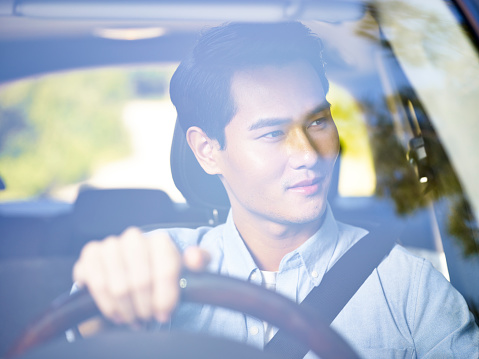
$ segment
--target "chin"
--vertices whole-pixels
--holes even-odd
[[[320,214],[310,215],[312,214],[302,216],[294,219],[292,222],[292,223],[299,224],[307,224],[318,221],[322,218],[322,213],[318,213]]]
[[[325,204],[323,205],[317,205],[312,208],[308,209],[308,205],[304,205],[299,208],[296,206],[292,206],[286,209],[288,211],[288,215],[284,216],[284,223],[299,224],[308,224],[320,220],[325,212],[325,208],[326,208]],[[291,213],[293,210],[294,207],[294,213]]]

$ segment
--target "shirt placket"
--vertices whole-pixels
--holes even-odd
[[[247,344],[259,348],[263,348],[264,344],[264,329],[263,322],[256,318],[251,316],[245,315],[245,319],[247,335]],[[260,272],[258,268],[255,268],[252,272],[249,278],[250,283],[260,286],[262,285],[262,277]]]

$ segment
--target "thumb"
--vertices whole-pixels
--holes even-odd
[[[183,256],[184,263],[187,268],[193,271],[200,271],[206,268],[209,263],[211,259],[210,253],[198,247],[194,246],[195,247],[189,247],[185,249]]]

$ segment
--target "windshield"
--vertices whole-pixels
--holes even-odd
[[[157,158],[159,153],[169,154],[176,114],[168,98],[168,85],[175,65],[166,64],[153,67],[92,69],[37,77],[3,85],[0,91],[2,126],[2,147],[0,151],[0,163],[6,188],[0,195],[2,201],[22,200],[39,197],[73,203],[81,187],[114,188],[150,188],[163,189],[177,202],[185,201],[172,182],[168,155]]]
[[[199,8],[184,8],[183,18],[148,20],[130,27],[79,19],[69,46],[64,38],[35,38],[43,47],[58,42],[58,54],[65,54],[65,64],[58,65],[44,54],[45,68],[34,75],[26,67],[24,76],[9,78],[0,85],[0,176],[6,188],[0,191],[0,237],[4,238],[0,259],[67,258],[70,271],[85,245],[110,236],[119,236],[133,225],[148,233],[169,233],[180,250],[195,244],[212,251],[212,270],[271,288],[299,303],[310,289],[318,285],[323,275],[360,237],[379,228],[396,240],[412,258],[425,258],[464,298],[475,320],[479,324],[479,159],[479,126],[477,104],[479,97],[479,64],[478,37],[452,1],[376,0],[307,3],[279,14],[274,0],[264,7],[263,27],[283,24],[276,19],[283,16],[299,21],[321,39],[321,56],[329,88],[317,86],[318,70],[299,65],[287,55],[273,66],[266,66],[263,57],[238,71],[229,69],[229,53],[222,53],[203,65],[216,82],[208,88],[207,78],[201,86],[174,74],[180,63],[190,65],[189,54],[199,39],[224,21],[227,5],[201,21]],[[216,324],[217,312],[186,307],[178,311],[178,328],[209,329],[233,337],[246,327],[242,341],[266,344],[276,329],[244,316],[232,317],[239,325]],[[243,234],[253,227],[268,228],[265,217],[282,226],[298,221],[306,228],[304,241],[283,254],[273,269],[263,264],[275,256],[278,245],[261,258],[261,250]],[[315,172],[302,177],[287,174],[294,155],[309,148],[316,152],[301,159],[320,158]],[[327,237],[313,252],[304,252],[322,230],[316,224],[315,210],[325,223],[336,222],[341,234]],[[225,114],[229,116],[218,135],[207,121],[189,122],[220,103],[224,108],[208,115],[212,123]],[[19,10],[41,19],[51,8],[27,1]],[[0,45],[24,55],[29,53],[26,40],[1,40]],[[233,26],[251,26],[241,6],[257,6],[246,2],[236,8]],[[61,27],[68,15],[68,5],[58,7],[48,20]],[[344,336],[357,345],[363,334],[346,328]],[[252,261],[227,262],[228,253],[243,254]],[[175,76],[189,85],[183,93],[174,92]],[[202,157],[205,147],[213,150],[216,168]],[[341,316],[332,327],[341,331],[351,324]],[[319,271],[320,259],[308,267],[320,252],[330,256]],[[385,294],[384,309],[391,303],[380,274],[377,280]],[[345,246],[328,242],[349,232]],[[68,55],[73,49],[93,55],[84,59]],[[303,202],[287,195],[309,192]],[[190,328],[185,319],[190,314],[199,321]],[[148,40],[135,30],[150,28]],[[82,14],[91,14],[87,2],[81,4]],[[71,289],[71,276],[62,283],[63,289]],[[364,307],[352,302],[356,312],[365,312]],[[316,195],[325,201],[318,204],[309,200]],[[234,239],[223,243],[222,231]],[[297,270],[287,278],[285,267]],[[81,39],[89,25],[95,29]],[[409,275],[398,265],[397,274]],[[295,148],[292,143],[299,138],[304,140]],[[118,10],[117,23],[126,13]],[[143,3],[137,15],[145,16]],[[213,100],[209,97],[215,91],[221,94]],[[241,128],[238,118],[249,122]],[[300,257],[298,268],[290,263]],[[257,334],[269,337],[260,342]]]

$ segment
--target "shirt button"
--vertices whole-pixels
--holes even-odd
[[[317,271],[313,270],[311,274],[313,278],[317,278],[319,275]]]
[[[252,326],[250,329],[250,334],[253,335],[253,336],[258,334],[259,332],[259,330],[257,326]]]
[[[251,275],[251,280],[255,280],[257,277],[256,271],[255,273],[254,271]]]

